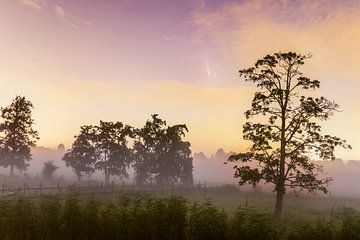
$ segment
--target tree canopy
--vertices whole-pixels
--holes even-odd
[[[171,183],[175,183],[179,182],[185,184],[189,184],[193,183],[192,172],[193,167],[190,147],[190,143],[182,140],[182,138],[188,130],[185,124],[180,124],[172,126],[167,126],[166,121],[159,118],[157,114],[153,114],[151,119],[146,122],[144,127],[136,131],[137,137],[134,144],[134,161],[133,165],[135,170],[135,177],[137,182],[141,184],[153,179],[159,184]]]
[[[73,168],[79,179],[84,173],[89,175],[96,170],[100,170],[104,172],[105,178],[105,183],[108,184],[110,175],[115,175],[121,178],[128,177],[126,169],[130,165],[131,155],[131,150],[127,145],[127,137],[132,136],[132,129],[131,127],[120,122],[108,122],[100,121],[99,126],[86,125],[81,127],[80,135],[75,136],[75,140],[71,148],[65,154],[63,158],[67,165]]]
[[[128,168],[133,167],[135,171],[135,179],[138,184],[144,184],[155,180],[157,184],[174,183],[190,184],[193,182],[192,171],[193,167],[190,147],[190,143],[182,140],[188,130],[185,124],[180,124],[172,126],[167,126],[166,122],[154,114],[151,119],[146,122],[144,127],[137,129],[119,122],[108,122],[100,121],[99,126],[86,125],[81,127],[80,135],[75,136],[75,140],[72,146],[63,157],[67,165],[73,168],[79,179],[84,174],[90,175],[97,170],[103,171],[105,175],[105,184],[109,183],[109,176],[115,176],[122,178],[128,178]]]
[[[65,161],[66,165],[72,167],[79,180],[84,174],[89,175],[95,171],[95,164],[98,159],[95,146],[93,142],[94,140],[94,131],[93,126],[87,125],[83,126],[82,125],[79,135],[75,136],[75,140],[71,147],[64,155],[62,159]]]

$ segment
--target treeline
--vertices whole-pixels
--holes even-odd
[[[175,240],[223,240],[227,239],[264,240],[332,240],[359,239],[360,233],[360,213],[354,209],[346,208],[337,209],[333,211],[333,216],[315,221],[311,219],[305,220],[290,216],[283,219],[274,219],[270,214],[258,211],[250,207],[240,207],[233,215],[229,215],[208,201],[203,202],[191,203],[180,197],[157,198],[142,196],[122,196],[117,199],[105,201],[92,200],[84,201],[74,196],[62,201],[53,196],[42,198],[39,203],[20,199],[15,201],[0,201],[0,239],[74,239],[104,240],[108,239]]]
[[[88,125],[82,126],[79,134],[75,136],[75,140],[72,146],[63,157],[66,165],[72,167],[79,180],[84,175],[89,175],[98,170],[103,171],[105,178],[105,184],[109,183],[110,176],[116,176],[122,178],[127,178],[128,174],[127,169],[132,166],[135,171],[135,179],[137,184],[145,184],[151,182],[155,182],[160,185],[177,183],[186,184],[193,184],[193,178],[192,172],[193,168],[193,159],[191,155],[190,143],[182,139],[188,130],[185,124],[181,124],[172,126],[168,126],[166,122],[154,114],[145,124],[142,128],[135,128],[120,122],[108,122],[100,121],[98,126]]]
[[[68,166],[74,170],[79,180],[83,175],[90,175],[96,171],[102,171],[105,176],[105,184],[108,184],[111,176],[115,176],[121,179],[129,177],[128,170],[131,166],[135,172],[135,179],[138,185],[153,182],[160,184],[172,184],[176,183],[187,184],[193,184],[193,161],[189,142],[182,140],[188,130],[185,124],[181,124],[170,126],[155,113],[145,124],[142,128],[136,128],[120,122],[110,122],[100,121],[99,125],[85,125],[80,127],[80,132],[76,136],[71,147],[62,158]],[[10,167],[10,175],[14,174],[15,167],[21,172],[26,170],[32,157],[31,150],[35,145],[40,136],[34,128],[34,120],[32,116],[33,104],[23,96],[16,96],[10,105],[1,109],[0,132],[0,166],[7,168]],[[49,160],[44,164],[43,173],[44,177],[50,178],[57,167]]]

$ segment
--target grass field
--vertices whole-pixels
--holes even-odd
[[[94,198],[84,197],[75,193],[64,198],[60,198],[56,196],[46,196],[36,199],[23,199],[19,198],[0,201],[0,239],[155,239],[257,239],[261,240],[334,239],[360,239],[360,201],[353,199],[334,198],[329,196],[287,195],[285,202],[285,213],[283,219],[279,220],[272,217],[272,212],[274,201],[274,194],[254,192],[244,192],[230,186],[225,187],[209,188],[194,191],[164,192],[153,194],[135,192],[104,197],[99,195]]]

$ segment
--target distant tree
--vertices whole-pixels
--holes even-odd
[[[57,148],[57,151],[62,152],[66,151],[65,150],[65,148],[64,144],[60,143]]]
[[[50,160],[46,162],[44,162],[44,165],[42,171],[42,175],[44,179],[53,179],[54,176],[53,175],[54,173],[59,167],[54,164],[52,160],[51,162]]]
[[[261,91],[256,92],[252,102],[252,108],[245,112],[246,118],[258,116],[259,123],[246,122],[243,127],[244,139],[252,142],[249,152],[231,155],[228,161],[240,161],[246,165],[235,166],[235,177],[239,179],[240,186],[247,183],[255,185],[262,181],[274,184],[276,193],[275,216],[280,217],[282,213],[284,195],[287,187],[305,189],[311,192],[316,190],[327,191],[326,185],[332,178],[321,178],[319,175],[324,169],[309,158],[316,155],[323,159],[335,160],[334,151],[336,146],[350,148],[343,139],[328,135],[321,135],[321,129],[320,122],[329,118],[338,108],[338,104],[323,97],[302,96],[306,91],[318,89],[321,83],[317,80],[313,80],[303,75],[299,69],[311,55],[303,55],[292,52],[284,53],[279,52],[272,55],[268,55],[256,62],[254,67],[239,71],[246,81],[253,82]],[[250,165],[251,161],[257,163]]]
[[[127,138],[132,136],[132,129],[131,127],[120,122],[108,122],[100,121],[100,126],[82,126],[80,134],[75,136],[75,140],[72,146],[64,156],[63,159],[67,165],[73,168],[79,180],[83,173],[90,174],[97,170],[103,171],[105,175],[105,184],[108,184],[110,176],[117,176],[121,178],[128,177],[127,171],[126,171],[130,164],[132,157],[131,158],[132,150],[127,145]]]
[[[72,167],[79,181],[84,174],[88,175],[92,174],[95,170],[95,164],[98,158],[98,154],[96,150],[95,141],[95,132],[94,127],[90,125],[91,126],[82,126],[79,135],[75,136],[75,140],[71,147],[64,155],[62,159],[66,164],[66,166]]]
[[[33,104],[23,96],[16,96],[10,105],[4,108],[1,108],[1,113],[2,121],[0,125],[0,164],[6,168],[10,165],[10,175],[13,175],[15,166],[17,168],[21,171],[26,169],[28,165],[26,162],[32,160],[31,152],[31,148],[36,146],[36,141],[39,139],[38,132],[33,129],[34,122],[32,115]]]
[[[180,182],[185,184],[189,184],[193,182],[192,172],[193,168],[190,146],[190,143],[182,140],[182,138],[188,130],[185,125],[167,126],[166,121],[159,118],[157,114],[153,114],[151,119],[146,122],[144,127],[136,131],[137,138],[134,143],[134,161],[133,166],[135,170],[135,178],[138,184],[143,184],[154,178],[158,184],[173,183]]]

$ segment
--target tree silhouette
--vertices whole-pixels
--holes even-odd
[[[109,184],[109,176],[117,176],[121,178],[127,178],[128,174],[126,170],[130,165],[132,157],[132,151],[127,145],[127,138],[132,136],[132,129],[131,127],[120,122],[112,123],[114,122],[106,122],[100,121],[100,125],[95,127],[95,143],[98,159],[96,163],[96,168],[104,171],[105,177],[105,184]]]
[[[60,143],[57,148],[57,151],[61,152],[65,152],[65,147],[63,143]]]
[[[53,179],[54,176],[53,175],[54,173],[59,167],[54,164],[52,160],[51,162],[50,160],[46,162],[44,162],[44,165],[42,171],[42,175],[44,178],[50,180],[48,179]]]
[[[75,140],[71,147],[64,155],[62,159],[66,164],[66,166],[72,167],[79,181],[81,177],[85,174],[90,175],[95,171],[95,164],[98,158],[96,150],[96,146],[94,144],[94,127],[90,125],[91,126],[81,126],[81,130],[79,135],[75,136]]]
[[[160,155],[158,165],[158,173],[156,177],[157,182],[161,184],[167,183],[174,183],[179,182],[183,184],[193,184],[193,178],[192,171],[193,169],[191,151],[189,142],[182,141],[182,137],[184,137],[186,132],[188,132],[186,125],[182,124],[171,126],[167,126],[166,132],[161,139],[161,143],[163,147],[163,154]]]
[[[3,121],[0,125],[0,164],[6,168],[10,165],[10,175],[13,175],[14,167],[18,168],[21,171],[26,169],[28,165],[26,162],[32,160],[31,152],[31,148],[36,146],[36,141],[39,139],[38,132],[33,129],[34,121],[32,118],[32,114],[33,104],[23,96],[16,96],[10,105],[4,108],[1,108],[1,116]]]
[[[284,53],[279,52],[272,55],[268,55],[256,62],[254,67],[240,70],[240,76],[244,77],[246,81],[252,82],[260,89],[254,96],[251,109],[245,112],[246,118],[258,116],[259,123],[246,122],[243,127],[244,139],[252,142],[249,152],[236,154],[229,157],[229,161],[240,161],[246,165],[235,166],[235,177],[239,179],[240,186],[249,183],[255,185],[262,181],[274,184],[276,193],[275,216],[280,217],[282,213],[284,195],[287,187],[305,189],[311,192],[318,190],[326,192],[326,186],[332,178],[321,178],[320,175],[323,171],[322,167],[310,160],[310,156],[316,155],[323,159],[335,160],[334,151],[336,146],[350,148],[346,141],[334,136],[326,135],[321,135],[320,121],[327,120],[339,107],[336,103],[323,97],[302,96],[306,91],[318,89],[321,83],[317,80],[313,80],[303,75],[299,70],[306,60],[312,56],[303,55],[292,52]],[[251,161],[257,163],[255,168],[250,166]]]
[[[167,126],[166,121],[159,118],[157,114],[153,114],[151,120],[148,120],[143,128],[136,130],[137,137],[134,143],[134,161],[133,166],[135,170],[135,178],[138,184],[143,184],[154,178],[158,184],[173,183],[180,182],[186,184],[191,184],[193,181],[192,173],[193,167],[190,147],[190,143],[182,140],[182,138],[188,130],[186,125],[181,125]]]
[[[90,174],[97,170],[103,171],[105,175],[105,184],[109,184],[109,179],[111,175],[115,175],[121,178],[128,177],[126,169],[130,166],[132,152],[127,145],[127,138],[132,136],[132,129],[131,127],[120,122],[115,122],[117,123],[100,121],[100,125],[96,126],[86,125],[81,127],[81,131],[79,135],[75,136],[75,140],[72,146],[64,156],[63,159],[67,165],[72,167],[77,175],[79,180],[83,173]]]
[[[157,117],[159,115],[152,115],[152,120],[147,120],[144,127],[140,129],[135,129],[136,137],[134,144],[134,161],[133,166],[135,170],[135,178],[136,182],[140,185],[145,183],[150,180],[151,182],[152,173],[156,172],[157,167],[156,166],[160,153],[159,149],[160,143],[159,138],[164,134],[165,130],[166,122]]]

